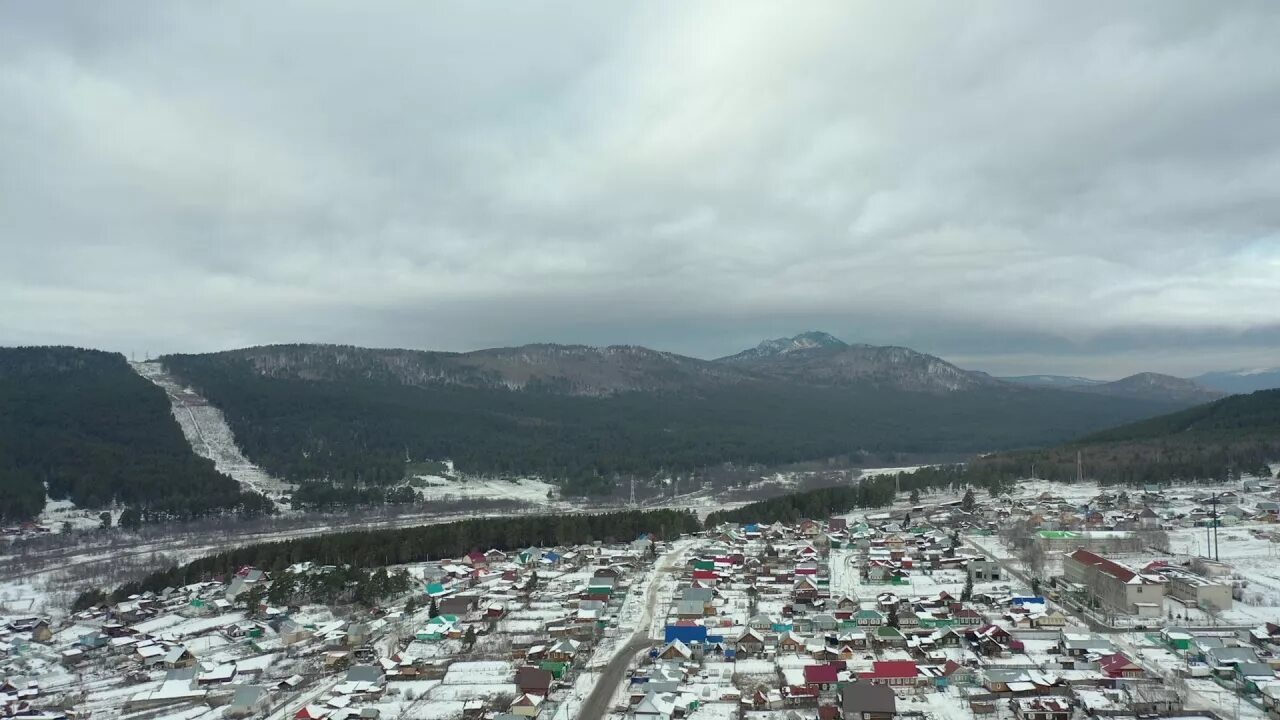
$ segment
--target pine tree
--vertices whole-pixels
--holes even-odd
[[[963,498],[961,504],[961,509],[967,513],[973,513],[976,507],[976,500],[972,488],[968,488]]]
[[[967,575],[965,583],[961,595],[961,601],[971,601],[973,594],[973,580],[971,575]]]

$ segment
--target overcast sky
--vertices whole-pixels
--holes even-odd
[[[0,4],[0,344],[74,344],[132,352],[201,351],[275,342],[315,341],[455,350],[530,342],[633,343],[704,357],[728,354],[767,338],[820,328],[854,342],[906,345],[996,373],[1053,372],[1118,377],[1141,369],[1180,373],[1280,364],[1280,2],[975,3],[547,3],[420,2],[114,3],[90,1]]]

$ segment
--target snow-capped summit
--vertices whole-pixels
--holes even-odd
[[[788,338],[779,338],[764,340],[755,347],[734,355],[721,359],[728,361],[748,360],[769,357],[774,357],[793,353],[825,348],[843,348],[848,347],[847,343],[826,332],[818,331],[807,331]]]

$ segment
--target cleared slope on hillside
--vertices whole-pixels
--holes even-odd
[[[260,493],[278,502],[281,496],[292,489],[290,485],[273,477],[244,456],[237,444],[234,436],[221,411],[188,388],[184,387],[165,371],[158,361],[130,363],[136,372],[163,390],[171,403],[171,411],[193,451],[198,455],[213,461],[215,469],[237,481],[243,489]]]

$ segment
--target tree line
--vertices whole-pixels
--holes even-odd
[[[732,510],[719,511],[708,514],[704,524],[709,529],[724,523],[746,524],[755,522],[772,524],[778,522],[791,523],[803,519],[821,519],[858,508],[882,507],[891,504],[896,494],[893,479],[883,476],[858,480],[855,484],[824,488],[779,496],[751,503]]]

